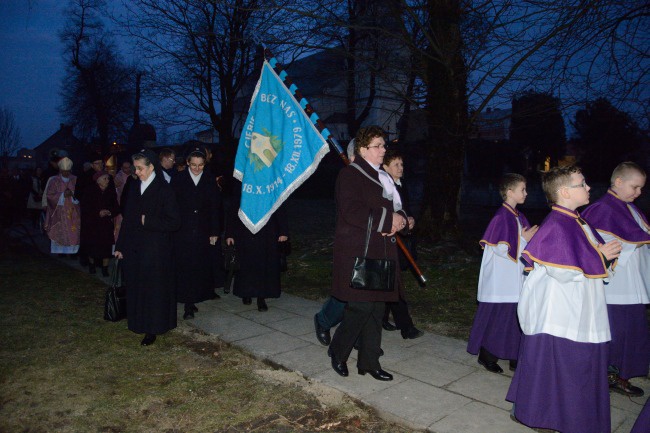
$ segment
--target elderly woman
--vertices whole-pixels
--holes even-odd
[[[397,262],[398,254],[394,238],[396,232],[405,228],[407,224],[406,216],[393,211],[393,202],[385,196],[379,173],[386,150],[383,130],[375,125],[359,129],[355,139],[355,161],[340,171],[336,184],[337,221],[334,242],[333,280],[331,295],[347,303],[343,318],[333,337],[328,351],[333,369],[341,376],[348,376],[348,371],[346,363],[355,342],[359,338],[358,371],[362,375],[368,373],[375,379],[386,381],[392,380],[392,375],[382,369],[379,363],[382,323],[386,302],[398,302],[401,289],[400,273],[395,271],[393,291],[352,288],[351,277],[356,257],[363,257],[369,218],[372,214],[372,224],[366,257],[373,259],[389,259]]]
[[[140,345],[147,346],[153,344],[157,336],[177,326],[175,288],[172,261],[172,233],[180,227],[181,220],[175,195],[170,185],[165,181],[158,165],[158,159],[155,153],[145,148],[131,157],[139,180],[129,183],[128,201],[125,205],[122,224],[114,255],[123,261],[124,278],[127,286],[127,306],[128,328],[135,333],[146,334]]]
[[[120,212],[115,189],[109,187],[110,181],[110,175],[105,171],[98,171],[93,176],[94,184],[87,187],[84,192],[81,203],[81,246],[89,258],[89,273],[96,274],[96,264],[102,264],[102,276],[108,276],[108,262],[112,254],[112,247],[114,243],[114,219]]]
[[[51,252],[57,254],[75,254],[79,251],[80,235],[80,214],[79,203],[74,197],[77,177],[71,174],[73,163],[68,157],[63,157],[58,162],[59,174],[48,179],[44,192],[43,199],[46,203],[46,215],[44,229],[51,241]]]
[[[204,149],[197,147],[192,149],[187,158],[187,165],[189,169],[179,173],[171,178],[171,185],[176,194],[182,221],[180,229],[174,234],[174,259],[176,267],[175,278],[177,302],[184,303],[184,319],[193,318],[198,310],[194,304],[213,298],[213,272],[216,264],[211,261],[212,255],[210,246],[216,244],[219,232],[219,216],[218,212],[220,198],[215,177],[210,172],[205,170],[206,156]]]

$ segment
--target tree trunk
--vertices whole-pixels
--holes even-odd
[[[452,234],[457,230],[459,197],[464,158],[466,135],[468,129],[467,72],[462,54],[463,42],[459,24],[463,13],[458,0],[428,0],[429,24],[429,33],[435,37],[436,46],[431,45],[423,59],[424,63],[425,83],[427,88],[426,101],[429,135],[433,137],[428,157],[428,170],[423,207],[423,217],[419,226],[424,229],[425,234],[435,239],[445,234]]]

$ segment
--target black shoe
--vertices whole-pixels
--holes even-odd
[[[644,391],[640,388],[632,385],[628,380],[622,378],[614,373],[610,373],[608,376],[609,387],[610,391],[613,391],[617,393],[631,397],[639,397],[644,395]]]
[[[410,329],[406,330],[402,330],[401,332],[403,339],[415,339],[420,337],[424,335],[424,332],[418,329],[414,326],[413,325]]]
[[[346,362],[341,362],[336,359],[331,350],[329,347],[328,351],[328,355],[331,359],[331,363],[332,367],[336,373],[343,377],[348,377],[349,373]]]
[[[389,321],[383,321],[382,324],[382,328],[387,331],[394,331],[398,329],[397,326],[396,326]]]
[[[197,307],[194,305],[193,304],[191,308],[193,312],[197,312],[199,311]]]
[[[156,335],[154,334],[145,334],[145,336],[141,342],[142,347],[143,346],[147,346],[151,345],[155,342],[156,338]]]
[[[96,274],[96,268],[94,264],[90,264],[88,265],[89,271],[89,273],[92,274]]]
[[[393,376],[389,373],[380,368],[376,370],[368,370],[358,369],[358,373],[361,375],[365,375],[367,373],[371,375],[374,379],[382,381],[389,381],[393,380]]]
[[[478,363],[483,366],[487,370],[493,373],[503,373],[502,369],[496,362],[492,361],[487,361],[479,357],[478,359]]]
[[[252,298],[250,297],[246,297],[242,298],[243,305],[251,305],[252,301]]]
[[[517,365],[517,360],[510,360],[509,363],[509,370],[513,372],[516,371]]]
[[[268,307],[266,303],[264,298],[262,298],[258,297],[257,300],[258,311],[263,312],[268,311]]]
[[[102,276],[107,277],[109,277],[108,267],[106,266],[102,266]]]
[[[190,318],[193,319],[194,317],[194,311],[190,310],[184,312],[183,319],[186,320]]]
[[[220,295],[219,295],[215,292],[214,291],[210,297],[210,299],[221,299]]]
[[[321,326],[318,319],[317,313],[314,317],[314,323],[317,340],[323,345],[328,347],[331,342],[331,337],[330,330],[327,330]]]

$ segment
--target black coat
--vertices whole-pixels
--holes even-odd
[[[197,185],[192,181],[189,168],[171,178],[171,185],[176,194],[182,222],[179,230],[174,233],[174,260],[176,269],[175,276],[177,295],[177,302],[188,303],[201,302],[211,298],[214,292],[213,269],[220,264],[213,262],[213,256],[208,237],[220,235],[220,226],[219,205],[220,199],[215,176],[208,170],[204,171]]]
[[[114,243],[114,225],[113,220],[120,212],[115,189],[109,186],[103,191],[96,183],[87,187],[84,192],[83,199],[80,203],[81,211],[81,238],[80,242],[84,251],[89,257],[96,258],[109,258],[112,254],[112,246]],[[104,209],[109,211],[112,215],[108,216],[100,217],[99,212]]]
[[[228,212],[228,216],[225,231],[225,238],[233,238],[240,266],[239,270],[236,274],[234,282],[233,295],[240,297],[252,297],[275,298],[280,297],[281,292],[280,277],[281,273],[280,266],[279,236],[289,236],[288,224],[285,205],[281,206],[271,217],[268,222],[261,230],[254,234],[242,223],[238,215],[241,198],[241,182],[234,180],[233,197]]]
[[[372,211],[373,221],[367,257],[378,259],[388,258],[397,262],[398,258],[397,247],[394,238],[381,235],[391,231],[393,215],[393,202],[383,197],[383,188],[376,170],[360,156],[353,162],[362,169],[363,173],[351,165],[340,170],[336,183],[336,199],[337,213],[334,243],[333,277],[331,295],[344,301],[367,302],[396,302],[401,291],[400,272],[395,272],[395,291],[389,292],[352,289],[350,283],[355,257],[363,255],[369,215]]]
[[[179,229],[181,220],[176,197],[171,187],[165,180],[159,172],[144,193],[140,194],[140,181],[130,182],[129,199],[124,210],[122,225],[115,249],[124,255],[123,264],[124,277],[127,287],[127,309],[129,330],[139,333],[161,334],[176,327],[177,318],[172,256],[172,233]],[[143,214],[145,218],[144,225],[140,222]]]

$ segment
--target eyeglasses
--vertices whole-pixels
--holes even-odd
[[[377,145],[371,146],[367,146],[365,147],[369,149],[373,148],[388,149],[388,145],[384,145],[386,144],[382,145]]]
[[[572,185],[566,187],[568,188],[586,188],[587,186],[586,180],[582,180],[584,181],[582,183],[577,185]]]

